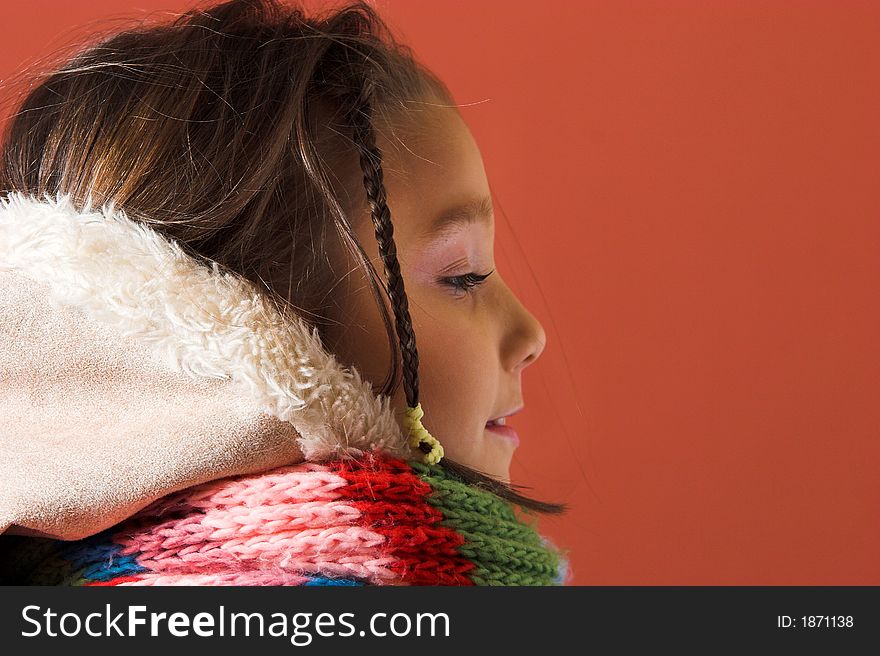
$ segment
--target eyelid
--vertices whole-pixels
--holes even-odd
[[[470,272],[457,276],[441,277],[439,281],[443,284],[453,288],[457,293],[466,294],[473,293],[474,289],[483,283],[496,271],[493,269],[485,274],[479,274],[474,272]],[[463,283],[455,283],[454,280],[461,280],[466,281]]]
[[[468,265],[469,261],[468,257],[464,257],[454,262],[440,270],[440,274],[447,274],[447,273]]]

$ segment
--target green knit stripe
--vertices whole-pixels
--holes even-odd
[[[459,552],[473,562],[476,568],[472,578],[479,576],[502,585],[551,585],[558,571],[559,563],[558,556],[547,548],[530,546],[486,535],[460,531],[466,542],[459,548]],[[520,579],[529,581],[529,583],[517,583]]]
[[[456,509],[478,513],[484,516],[502,519],[513,522],[518,522],[517,517],[512,505],[494,494],[462,482],[438,465],[429,466],[419,462],[410,463],[420,478],[431,485],[433,491],[429,498],[436,507]]]
[[[490,518],[495,521],[514,523],[519,522],[511,506],[495,495],[477,489],[462,483],[446,479],[439,479],[429,475],[422,478],[432,485],[433,491],[431,497],[437,507],[469,513],[482,517],[484,522]]]
[[[441,524],[453,529],[465,539],[458,552],[473,563],[476,568],[469,574],[476,585],[554,585],[559,571],[560,557],[557,552],[546,547],[535,528],[519,520],[512,504],[492,493],[465,483],[439,466],[430,466],[413,461],[412,467],[420,478],[431,486],[432,492],[427,498],[427,502],[442,512],[444,519]]]
[[[497,537],[528,545],[541,546],[540,537],[533,528],[521,522],[498,519],[493,522]],[[484,515],[478,512],[462,510],[456,507],[445,507],[441,508],[447,522],[454,522],[458,531],[479,532],[486,526],[486,519]]]
[[[475,571],[471,573],[471,578],[475,585],[482,586],[553,586],[558,585],[552,576],[543,575],[502,568],[495,565],[485,566],[478,565]]]

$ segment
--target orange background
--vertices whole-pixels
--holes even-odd
[[[880,5],[868,2],[697,2],[433,1],[377,0],[380,12],[458,97],[482,152],[498,209],[499,269],[548,330],[549,343],[542,358],[524,375],[527,410],[514,422],[523,438],[513,476],[540,497],[569,503],[566,517],[542,519],[543,530],[570,550],[575,583],[604,585],[736,585],[880,584],[880,497],[878,493],[880,326],[876,289],[880,280],[880,121]],[[107,20],[189,8],[191,2],[144,0],[4,3],[0,78],[10,74]]]

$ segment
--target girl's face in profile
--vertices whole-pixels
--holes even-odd
[[[441,442],[448,457],[509,483],[509,468],[518,440],[508,416],[507,429],[486,426],[490,421],[523,409],[522,373],[542,352],[546,339],[542,326],[519,302],[494,266],[494,220],[489,186],[478,147],[456,108],[419,105],[420,131],[402,143],[387,139],[384,129],[377,132],[377,144],[383,154],[384,182],[420,360],[420,396],[426,428]],[[333,292],[331,319],[337,322],[327,330],[328,346],[344,364],[352,365],[368,380],[377,385],[384,381],[390,356],[386,329],[362,271],[348,255],[334,250],[334,269],[348,274]],[[355,225],[358,238],[380,274],[384,272],[370,216],[366,213]],[[401,419],[406,403],[402,385],[391,400]]]

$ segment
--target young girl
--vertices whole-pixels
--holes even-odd
[[[146,26],[114,35],[75,57],[31,89],[7,127],[0,164],[0,452],[6,465],[0,477],[0,544],[10,581],[74,584],[550,584],[564,581],[564,559],[513,508],[559,513],[561,507],[523,497],[510,486],[509,466],[519,438],[507,421],[524,407],[521,375],[545,348],[545,332],[495,271],[493,203],[481,156],[446,87],[394,39],[370,5],[358,2],[317,18],[269,0],[235,0],[181,16],[170,25]]]

